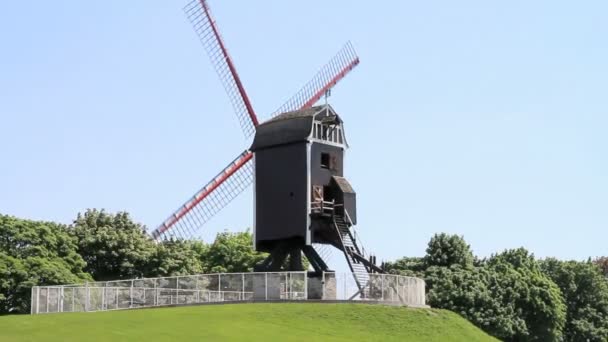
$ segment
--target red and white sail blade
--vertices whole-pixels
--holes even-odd
[[[334,86],[354,68],[358,65],[360,61],[351,43],[347,42],[344,46],[327,64],[323,66],[311,80],[299,91],[291,98],[270,115],[273,117],[282,113],[311,107],[329,90]]]
[[[255,128],[258,124],[258,120],[248,97],[217,27],[216,23],[212,16],[206,0],[194,0],[184,7],[185,12],[206,51],[226,91],[239,121],[241,127],[246,138],[251,136],[255,132]]]
[[[151,233],[152,237],[156,240],[172,237],[187,239],[196,236],[198,229],[202,226],[236,197],[252,183],[253,179],[253,154],[248,151],[244,151],[206,185],[198,191]]]

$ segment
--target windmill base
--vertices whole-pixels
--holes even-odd
[[[262,262],[254,267],[254,272],[267,272],[290,271],[303,271],[304,267],[302,260],[302,254],[304,254],[316,273],[319,274],[330,271],[327,265],[313,247],[304,243],[301,239],[288,239],[276,242],[275,246],[270,252],[269,256]]]
[[[337,281],[334,273],[319,274],[315,272],[309,272],[307,275],[307,300],[337,300]],[[286,300],[283,295],[286,285],[282,276],[267,276],[263,277],[253,277],[253,300]]]

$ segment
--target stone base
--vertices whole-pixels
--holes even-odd
[[[308,297],[309,300],[334,300],[337,298],[336,283],[336,277],[332,274],[325,274],[325,278],[321,275],[315,277],[309,275],[307,287]]]

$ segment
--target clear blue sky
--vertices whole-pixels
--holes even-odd
[[[375,251],[380,259],[422,255],[431,235],[440,231],[464,235],[478,255],[486,256],[501,249],[525,246],[537,255],[579,259],[608,253],[608,109],[606,92],[608,75],[608,4],[603,1],[268,1],[210,1],[213,11],[254,105],[263,118],[301,87],[349,38],[361,56],[361,65],[334,89],[331,104],[345,119],[350,146],[345,172],[358,193],[359,231],[367,249]],[[184,1],[3,1],[0,6],[0,212],[30,218],[71,222],[77,212],[89,207],[129,211],[135,219],[153,228],[247,145],[218,79],[182,10]],[[251,190],[238,199],[205,227],[205,239],[224,229],[243,230],[252,223]]]

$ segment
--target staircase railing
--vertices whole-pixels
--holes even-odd
[[[349,247],[345,246],[344,240],[345,236],[343,236],[337,221],[338,217],[333,217],[333,224],[340,239],[339,241],[340,243],[348,265],[350,270],[354,276],[354,279],[356,283],[361,292],[367,284],[361,284],[357,276],[356,275],[356,271],[353,264],[353,260],[351,254],[348,249]]]
[[[355,242],[359,241],[361,255],[366,258],[366,254],[364,246],[361,241],[357,233],[356,229],[354,229],[354,223],[353,222],[346,208],[344,208],[345,218],[345,220],[350,227],[353,227],[353,229],[351,229],[353,239]]]
[[[325,215],[333,216],[334,215],[335,207],[340,205],[335,204],[335,200],[329,201],[319,200],[321,201],[317,201],[311,202],[311,212],[314,213]]]

